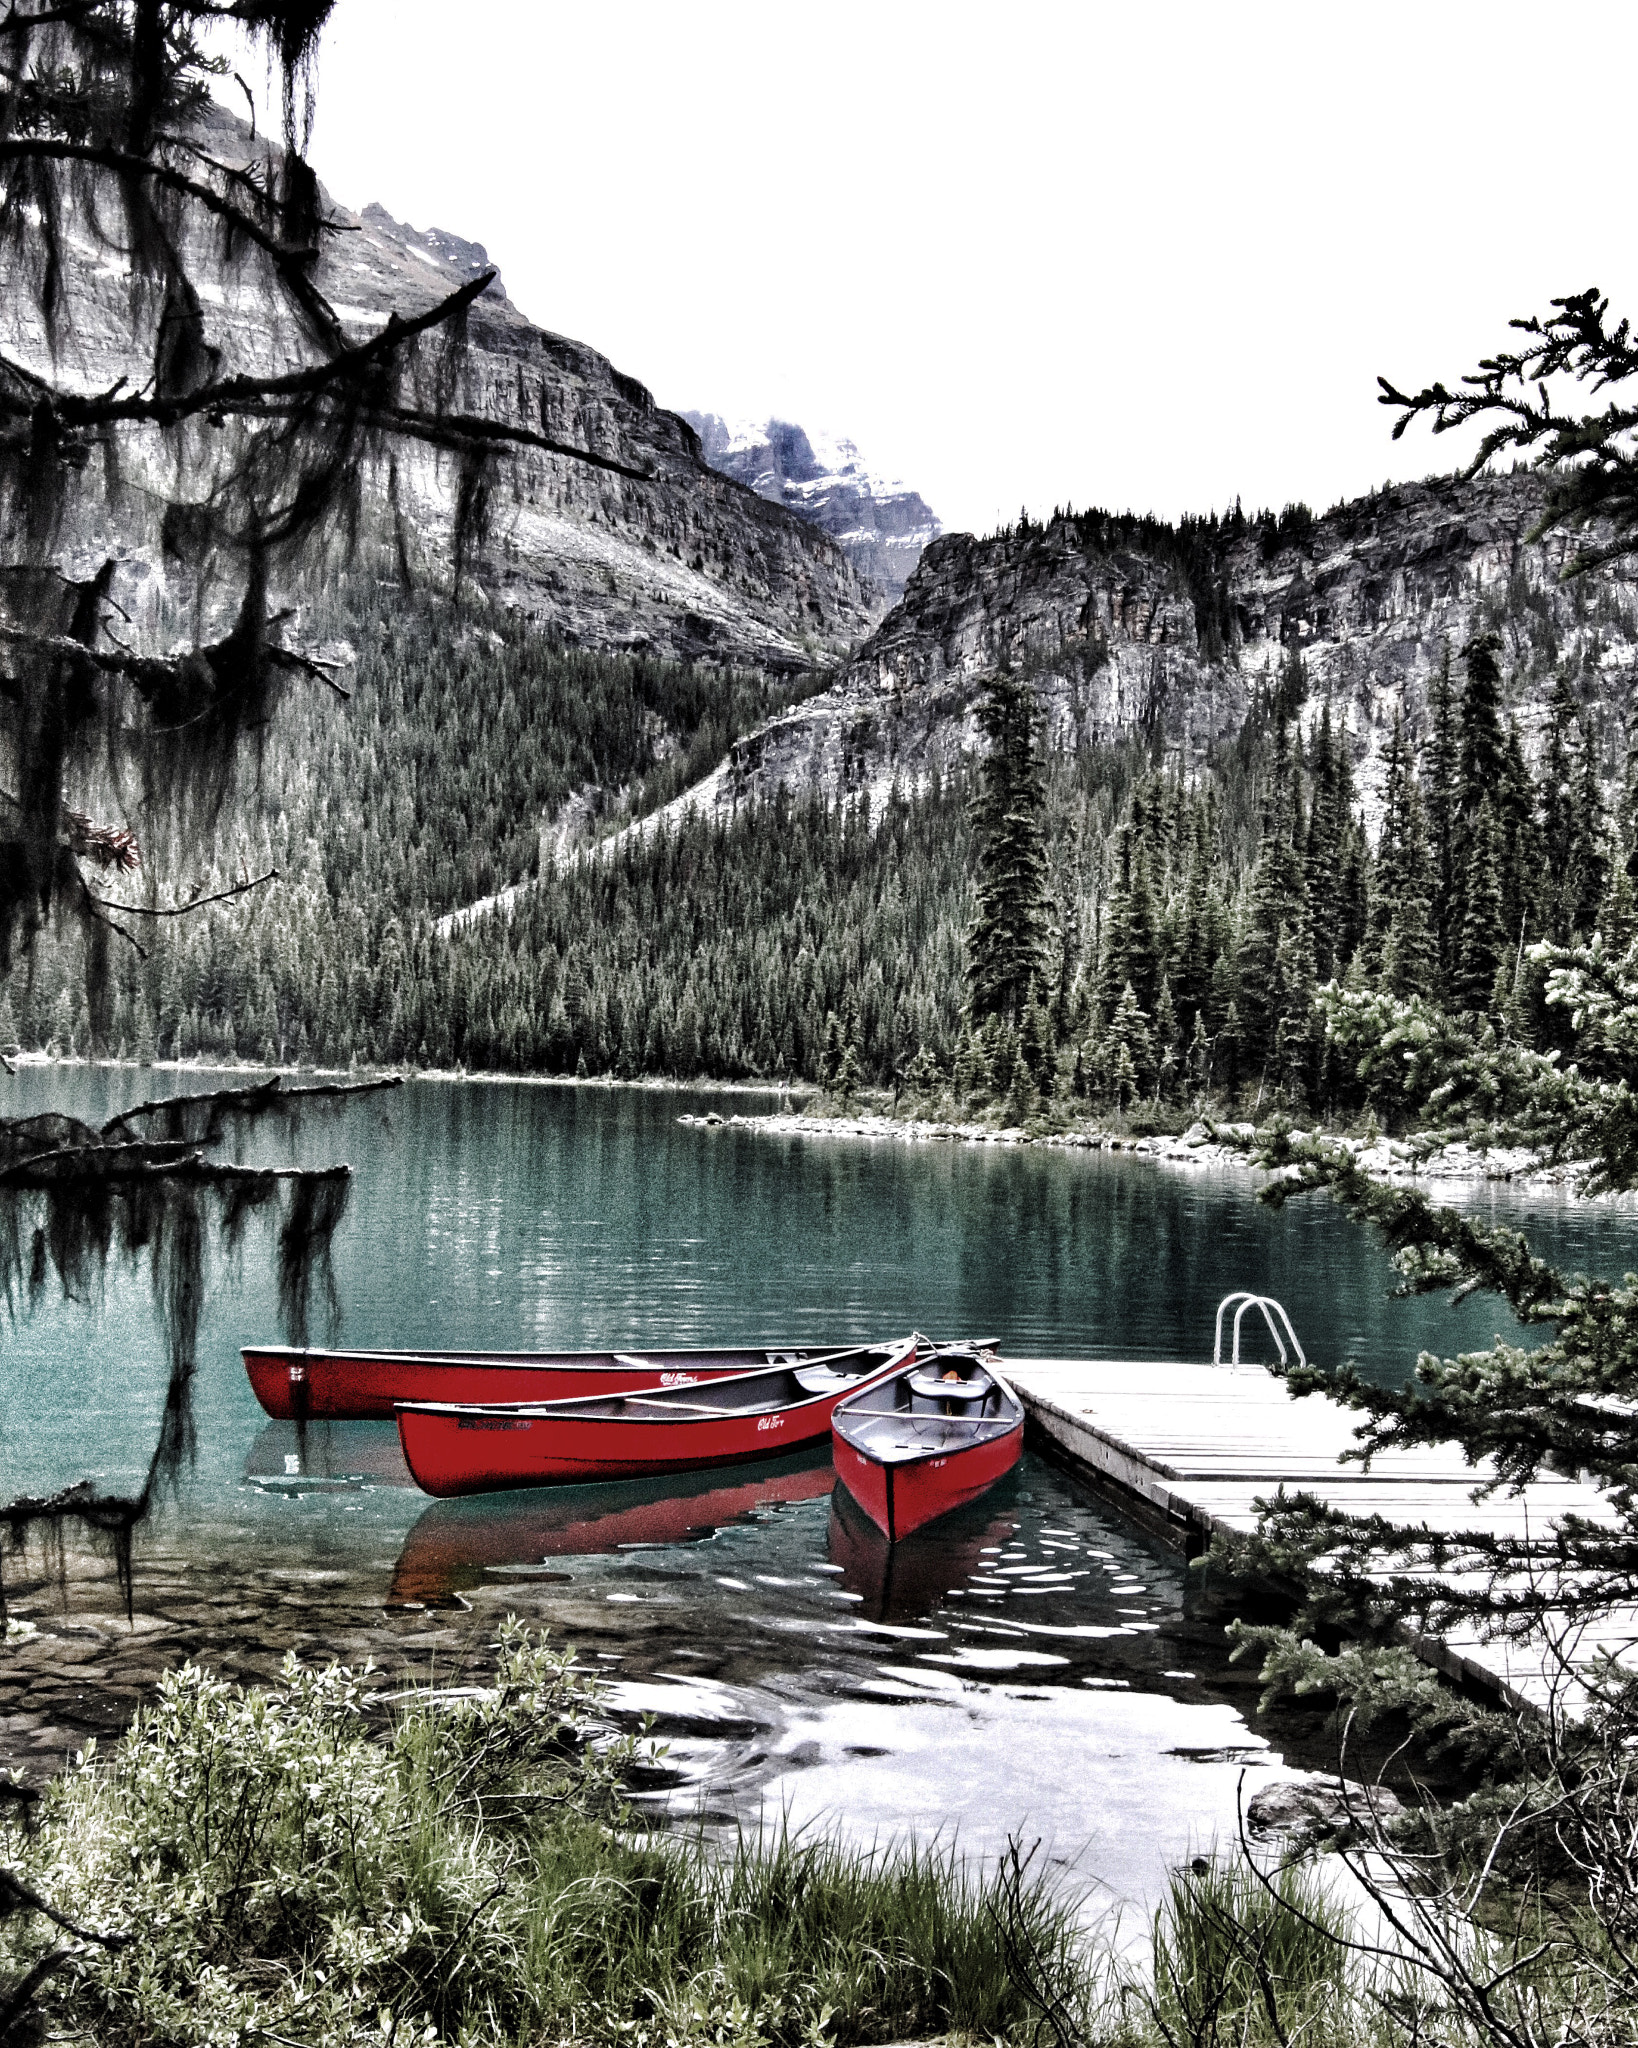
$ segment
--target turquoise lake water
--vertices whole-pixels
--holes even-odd
[[[252,1230],[239,1261],[213,1266],[200,1342],[196,1457],[155,1519],[168,1545],[268,1580],[344,1574],[369,1603],[489,1610],[507,1591],[572,1598],[626,1708],[658,1712],[672,1755],[652,1798],[669,1811],[828,1817],[869,1833],[950,1828],[981,1852],[1030,1827],[1108,1899],[1144,1900],[1190,1843],[1232,1829],[1239,1779],[1280,1765],[1281,1730],[1258,1724],[1181,1560],[1153,1546],[1081,1482],[1031,1452],[1002,1490],[890,1560],[833,1498],[826,1459],[678,1483],[430,1504],[406,1482],[390,1423],[295,1432],[266,1422],[249,1391],[237,1350],[277,1333],[270,1249]],[[421,1081],[253,1139],[247,1158],[353,1164],[357,1179],[334,1252],[342,1341],[360,1346],[614,1347],[985,1335],[1019,1356],[1208,1357],[1216,1301],[1237,1286],[1278,1295],[1314,1358],[1353,1361],[1382,1381],[1404,1378],[1420,1348],[1474,1349],[1513,1324],[1493,1300],[1392,1302],[1383,1252],[1323,1200],[1262,1208],[1244,1174],[1077,1152],[786,1137],[678,1124],[683,1111],[767,1107],[766,1097]],[[158,1429],[165,1365],[144,1271],[113,1270],[93,1301],[44,1300],[0,1336],[0,1497],[47,1493],[80,1476],[111,1490],[139,1485]],[[1468,1201],[1527,1226],[1539,1250],[1572,1270],[1638,1266],[1638,1215],[1477,1192]],[[29,1068],[5,1082],[10,1114],[61,1108],[96,1120],[140,1095],[214,1086],[222,1076]]]

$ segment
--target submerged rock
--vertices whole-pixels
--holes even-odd
[[[1368,1830],[1374,1822],[1389,1822],[1401,1813],[1401,1802],[1388,1788],[1350,1780],[1281,1780],[1258,1791],[1246,1805],[1246,1820],[1251,1833],[1258,1837],[1286,1836],[1315,1837],[1347,1829]]]

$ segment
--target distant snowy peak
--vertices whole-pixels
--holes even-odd
[[[943,531],[939,520],[919,494],[903,482],[873,474],[850,439],[776,419],[760,422],[732,421],[715,414],[690,411],[682,415],[699,435],[704,459],[713,468],[822,527],[839,541],[860,573],[879,585],[890,607],[898,602],[924,548]]]

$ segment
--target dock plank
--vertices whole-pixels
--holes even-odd
[[[1218,1531],[1248,1531],[1258,1521],[1258,1503],[1284,1489],[1308,1493],[1349,1514],[1376,1515],[1446,1536],[1542,1533],[1569,1515],[1614,1522],[1616,1511],[1602,1490],[1569,1476],[1544,1476],[1520,1492],[1481,1493],[1494,1468],[1469,1463],[1456,1445],[1424,1446],[1378,1452],[1367,1465],[1354,1459],[1362,1417],[1321,1394],[1294,1399],[1284,1383],[1258,1365],[1234,1367],[1174,1361],[1006,1359],[1002,1368],[1023,1401],[1032,1423],[1068,1460],[1133,1499],[1186,1548],[1199,1549]],[[1511,1643],[1468,1632],[1409,1639],[1429,1663],[1522,1703],[1542,1704],[1565,1683],[1558,1658],[1540,1645]],[[1638,1662],[1638,1610],[1621,1610],[1580,1631],[1563,1653],[1579,1664],[1602,1652]]]

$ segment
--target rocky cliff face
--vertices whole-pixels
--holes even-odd
[[[844,549],[825,531],[707,466],[693,430],[594,350],[531,324],[495,283],[471,308],[465,356],[453,364],[455,408],[526,424],[551,439],[607,457],[638,475],[619,475],[537,449],[503,457],[492,495],[489,544],[475,574],[487,592],[573,643],[792,672],[838,661],[881,613]],[[71,267],[64,281],[66,348],[54,358],[19,280],[0,274],[0,348],[38,371],[101,390],[122,376],[138,387],[147,380],[158,308],[139,308],[134,346],[132,278],[123,263],[83,229],[70,232]],[[327,200],[342,231],[327,238],[316,279],[355,341],[379,329],[393,311],[413,316],[488,266],[483,247],[437,230],[417,234],[373,205],[357,216]],[[200,596],[178,588],[157,536],[143,527],[143,468],[169,459],[163,449],[132,446],[117,484],[89,475],[65,520],[62,568],[84,576],[109,552],[124,557],[114,593],[140,631],[163,636]],[[308,354],[257,251],[241,251],[231,264],[202,226],[185,254],[205,302],[211,338],[231,368],[289,369]],[[459,481],[450,464],[422,447],[397,450],[395,491],[430,575],[441,576]],[[218,111],[204,125],[214,154],[248,164],[268,153],[233,116]],[[363,479],[366,514],[383,503],[385,466]],[[211,448],[203,436],[196,456],[202,491],[210,478]],[[429,350],[421,375],[442,375]]]
[[[885,605],[897,604],[923,551],[943,530],[937,517],[915,490],[869,471],[853,442],[778,420],[731,424],[715,414],[689,411],[682,415],[698,432],[705,460],[713,467],[822,528],[837,539],[862,577],[879,588]]]
[[[1527,538],[1540,510],[1539,481],[1526,474],[1397,486],[1317,518],[1199,526],[1176,533],[1155,523],[1070,517],[988,539],[950,534],[928,546],[902,600],[830,688],[742,740],[696,799],[718,809],[779,788],[870,791],[878,803],[896,781],[909,789],[976,746],[975,706],[985,675],[1008,661],[1034,679],[1054,742],[1068,747],[1142,734],[1171,763],[1198,768],[1213,745],[1236,734],[1259,691],[1271,689],[1292,654],[1300,655],[1308,690],[1299,721],[1309,730],[1326,708],[1352,748],[1368,813],[1375,812],[1382,752],[1396,714],[1419,736],[1425,730],[1429,682],[1448,650],[1453,659],[1475,629],[1497,628],[1505,641],[1511,707],[1529,746],[1539,730],[1554,675],[1567,670],[1597,714],[1612,774],[1619,764],[1638,679],[1638,564],[1614,564],[1568,585],[1559,580],[1572,546],[1564,537]]]

